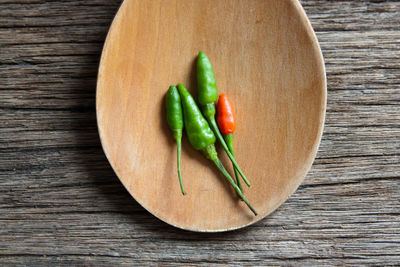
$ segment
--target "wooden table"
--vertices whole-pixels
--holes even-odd
[[[101,50],[108,29],[121,1],[99,0],[68,0],[64,1],[42,0],[0,0],[0,263],[12,265],[101,265],[112,266],[123,264],[144,266],[149,264],[172,265],[180,264],[189,265],[319,265],[400,264],[400,1],[302,0],[304,7],[318,36],[326,62],[328,85],[328,104],[324,136],[313,168],[295,194],[273,214],[255,225],[233,232],[214,234],[204,234],[181,231],[158,220],[137,204],[124,189],[107,162],[99,142],[96,125],[95,102],[96,78]]]

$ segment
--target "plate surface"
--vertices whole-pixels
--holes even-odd
[[[118,177],[129,192],[143,207],[160,219],[179,228],[196,231],[222,231],[236,229],[258,221],[273,211],[293,193],[302,181],[311,166],[319,145],[323,126],[326,106],[326,80],[323,60],[316,37],[299,2],[294,0],[171,0],[125,0],[114,20],[107,37],[100,64],[97,88],[97,117],[100,136],[104,151]],[[182,153],[182,176],[187,195],[181,195],[176,168],[176,146],[166,122],[164,98],[170,84],[184,83],[195,96],[195,60],[199,50],[205,51],[213,65],[219,91],[228,95],[234,106],[237,120],[234,145],[238,163],[252,184],[252,188],[245,188],[245,194],[259,214],[256,218],[238,198],[225,179],[202,154],[191,147],[184,135]],[[218,145],[220,157],[232,175],[232,166]]]

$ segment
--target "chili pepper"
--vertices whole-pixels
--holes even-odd
[[[214,145],[216,138],[208,123],[202,114],[194,99],[188,91],[182,84],[178,84],[178,88],[181,98],[183,110],[184,118],[184,122],[186,131],[189,141],[193,147],[197,150],[201,150],[205,156],[213,162],[233,187],[242,200],[243,200],[255,215],[257,215],[257,213],[253,208],[240,189],[235,183],[231,177],[222,164],[219,158],[216,150]]]
[[[205,117],[209,123],[213,131],[216,135],[235,168],[240,174],[247,185],[250,186],[250,183],[245,176],[236,162],[226,143],[219,130],[215,118],[216,109],[215,107],[215,103],[218,99],[218,92],[213,71],[212,66],[206,54],[200,51],[198,55],[197,66],[197,76],[198,96],[198,100],[202,111]]]
[[[183,185],[182,181],[180,164],[181,158],[181,146],[182,132],[184,127],[183,114],[181,100],[178,90],[175,86],[170,86],[166,96],[166,100],[167,120],[169,126],[173,132],[173,136],[177,143],[177,166],[179,181],[182,193],[184,195],[186,194]]]
[[[230,152],[234,157],[233,142],[233,138],[234,140],[233,134],[236,128],[236,123],[232,105],[228,98],[226,94],[220,94],[218,99],[217,106],[217,122],[220,130],[228,147]],[[239,177],[239,174],[236,168],[234,168],[235,175],[238,187],[242,189]]]

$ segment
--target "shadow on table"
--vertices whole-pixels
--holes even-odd
[[[91,112],[87,112],[87,117],[84,122],[90,131],[83,135],[78,131],[76,136],[79,146],[84,148],[80,159],[83,163],[85,167],[86,175],[97,192],[96,194],[99,199],[98,203],[90,203],[101,211],[119,214],[124,217],[124,223],[128,222],[135,225],[134,229],[140,229],[144,232],[149,232],[159,237],[189,240],[206,239],[214,239],[222,236],[227,237],[242,234],[246,229],[232,232],[222,233],[195,233],[175,228],[160,220],[148,212],[135,201],[127,191],[117,177],[109,163],[102,149],[99,137],[97,131],[96,116],[94,110],[95,101],[93,96]],[[93,84],[93,91],[96,86]]]

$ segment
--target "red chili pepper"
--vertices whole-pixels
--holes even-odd
[[[223,135],[230,152],[234,157],[233,144],[233,134],[236,128],[236,122],[232,106],[226,94],[220,94],[217,105],[217,120],[218,126],[220,130]],[[239,177],[239,174],[236,168],[234,167],[235,174],[237,183],[239,188],[242,189]]]
[[[236,123],[234,115],[232,106],[226,94],[220,94],[219,97],[217,107],[218,111],[217,112],[217,120],[220,131],[224,134],[233,134],[236,128]]]

